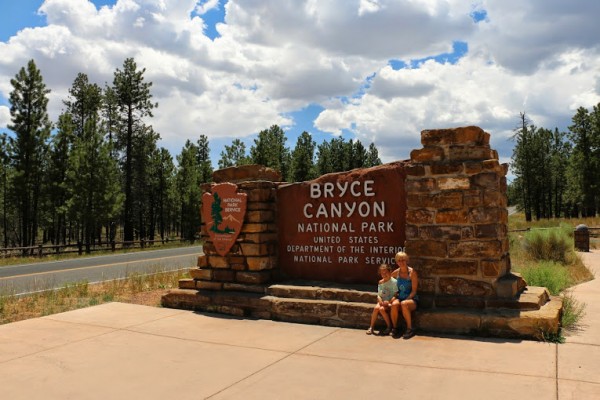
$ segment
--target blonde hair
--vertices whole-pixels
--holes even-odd
[[[401,259],[406,259],[404,260],[408,261],[409,257],[405,252],[401,251],[397,253],[396,252],[395,259],[396,262],[400,260]]]

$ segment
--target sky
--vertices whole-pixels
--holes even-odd
[[[209,138],[212,162],[216,166],[223,147],[239,137],[249,149],[258,132],[277,123],[286,132],[288,147],[293,148],[300,133],[307,130],[318,144],[338,136],[376,145],[383,163],[410,158],[410,151],[419,148],[421,130],[476,125],[491,133],[491,146],[499,152],[501,162],[509,162],[514,144],[510,139],[519,121],[519,112],[525,112],[536,126],[566,131],[578,107],[589,108],[600,103],[600,23],[600,2],[587,0],[221,0],[18,0],[0,0],[0,132],[9,132],[10,117],[8,101],[12,78],[33,58],[50,90],[49,114],[56,122],[72,84],[80,71],[102,87],[112,83],[115,70],[122,67],[125,59],[133,56],[139,68],[145,68],[144,80],[152,82],[153,99],[160,104],[148,122],[162,136],[158,146],[167,148],[175,158],[189,138],[194,143],[202,133]]]

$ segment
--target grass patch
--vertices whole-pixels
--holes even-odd
[[[541,261],[536,264],[530,265],[521,269],[520,272],[528,285],[535,286],[542,286],[547,288],[552,295],[557,295],[570,286],[571,279],[568,269],[565,265],[552,261]]]
[[[160,306],[160,297],[169,289],[178,287],[179,280],[189,277],[188,270],[162,272],[146,275],[135,274],[122,279],[103,282],[91,285],[87,282],[79,282],[66,285],[59,289],[51,290],[25,295],[4,294],[0,293],[0,324],[4,324],[73,310],[115,301],[126,302],[156,306]]]
[[[573,297],[571,293],[566,293],[563,297],[563,313],[561,321],[562,328],[571,331],[575,331],[579,329],[579,323],[585,314],[586,304],[578,301]]]
[[[563,299],[563,313],[561,319],[561,329],[558,335],[544,335],[545,340],[562,344],[565,340],[563,331],[573,331],[579,329],[579,324],[585,313],[585,304],[576,300],[567,290],[574,285],[594,279],[593,274],[589,271],[575,251],[573,235],[575,226],[582,224],[592,227],[600,226],[600,218],[574,219],[570,220],[558,219],[541,220],[527,223],[521,213],[509,217],[509,238],[510,256],[513,271],[521,273],[528,285],[546,287],[552,295],[561,295]],[[592,240],[589,247],[597,248]],[[530,231],[513,231],[527,229]]]

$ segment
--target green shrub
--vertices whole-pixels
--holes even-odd
[[[563,312],[561,320],[561,324],[564,329],[573,331],[577,329],[579,321],[582,319],[585,314],[585,303],[581,303],[573,298],[571,294],[569,292],[563,296]]]
[[[520,272],[529,286],[539,286],[546,287],[552,295],[558,295],[559,293],[570,285],[569,271],[566,267],[558,263],[551,261],[541,261],[534,265],[521,269]]]
[[[568,263],[573,259],[574,255],[572,233],[564,226],[550,229],[538,229],[527,232],[524,236],[523,246],[528,256],[535,260],[545,260],[563,263]]]

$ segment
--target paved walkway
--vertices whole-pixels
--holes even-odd
[[[0,399],[7,399],[182,399],[359,399],[382,398],[431,399],[600,399],[600,278],[574,288],[575,298],[587,303],[587,313],[582,330],[568,337],[567,343],[560,345],[527,341],[449,337],[417,336],[409,340],[367,336],[364,331],[259,320],[248,320],[176,310],[115,303],[0,326]],[[586,262],[600,273],[600,251],[583,254]]]

